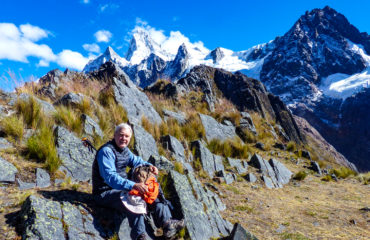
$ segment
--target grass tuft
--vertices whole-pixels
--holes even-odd
[[[28,128],[29,127],[35,129],[40,121],[42,121],[43,117],[43,113],[40,105],[37,101],[33,96],[30,96],[28,100],[18,100],[15,105],[15,109],[16,109],[18,115],[22,115],[24,121]]]
[[[294,180],[303,181],[307,176],[308,175],[306,171],[300,171],[296,173],[293,177]]]
[[[11,115],[13,116],[6,117],[2,119],[1,119],[0,123],[2,127],[2,129],[6,134],[6,135],[11,137],[15,139],[16,140],[21,141],[23,138],[24,130],[23,121],[23,117],[18,117],[15,115]]]

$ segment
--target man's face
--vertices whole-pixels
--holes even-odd
[[[126,146],[129,144],[131,137],[131,131],[128,129],[121,129],[121,130],[115,133],[114,138],[116,145],[120,148],[128,147]]]

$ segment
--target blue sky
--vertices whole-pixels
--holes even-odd
[[[211,50],[219,46],[236,51],[245,50],[257,44],[264,43],[284,34],[305,11],[323,7],[328,5],[346,16],[351,23],[361,31],[370,33],[370,23],[368,15],[370,11],[370,1],[364,0],[354,0],[350,1],[340,0],[312,0],[308,1],[268,0],[260,1],[252,0],[236,1],[230,0],[196,1],[190,0],[166,1],[142,0],[138,1],[112,0],[44,0],[6,0],[0,2],[0,88],[10,90],[14,88],[14,78],[18,83],[41,77],[49,71],[56,68],[63,70],[67,67],[74,69],[81,70],[88,59],[98,55],[104,51],[107,46],[112,46],[119,55],[123,56],[127,50],[132,30],[140,24],[157,31],[162,31],[164,35],[169,36],[171,31],[178,31],[192,42],[202,41],[204,46]]]

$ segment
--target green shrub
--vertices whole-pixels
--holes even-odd
[[[19,116],[22,115],[24,121],[27,126],[34,129],[36,128],[38,123],[42,120],[43,116],[43,113],[40,105],[34,97],[30,96],[28,100],[18,100],[15,105],[15,108]]]
[[[295,180],[301,181],[304,180],[307,176],[308,175],[306,171],[300,171],[296,173],[293,177],[294,181]]]
[[[240,140],[237,139],[227,140],[223,142],[217,139],[214,139],[210,141],[210,142],[207,146],[208,148],[212,153],[226,157],[241,158],[243,159],[248,158],[250,150],[248,146],[248,145],[243,144]]]
[[[343,166],[338,169],[335,169],[331,170],[331,173],[333,173],[339,178],[345,179],[346,178],[350,176],[356,176],[357,174],[357,173],[350,169],[346,167]]]
[[[181,128],[185,139],[190,142],[193,141],[204,138],[205,136],[205,130],[198,115],[197,114],[193,114],[189,116],[188,120],[185,125],[184,124]]]
[[[244,211],[248,213],[254,212],[253,211],[253,207],[251,207],[247,205],[239,205],[232,208],[236,211]]]
[[[27,154],[29,158],[37,159],[39,161],[44,162],[46,168],[52,173],[56,171],[59,167],[62,161],[59,159],[55,145],[55,141],[52,126],[51,124],[42,124],[36,133],[28,139],[27,144]]]
[[[180,173],[180,174],[184,174],[184,168],[181,162],[175,162],[174,165],[174,170]]]
[[[322,178],[320,179],[323,181],[330,182],[328,181],[333,181],[332,177],[330,176],[332,175],[327,175]]]
[[[2,129],[6,134],[7,135],[12,137],[19,141],[22,140],[24,131],[23,121],[23,117],[18,117],[15,115],[11,115],[13,116],[6,117],[2,119],[0,123],[1,123]]]
[[[80,114],[74,110],[70,107],[63,106],[59,106],[58,108],[57,106],[57,111],[54,115],[55,120],[57,124],[63,125],[68,129],[80,135],[82,131],[82,123]]]
[[[287,147],[287,151],[294,152],[296,149],[296,143],[294,141],[290,141],[289,143],[288,141]]]

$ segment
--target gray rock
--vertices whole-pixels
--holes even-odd
[[[185,150],[183,146],[180,141],[179,141],[174,137],[170,135],[165,135],[167,136],[162,136],[160,140],[164,148],[171,152],[172,155],[176,161],[184,163],[185,162],[186,162]]]
[[[247,163],[238,159],[228,158],[227,159],[227,160],[231,167],[235,167],[237,171],[238,174],[242,174],[247,172],[248,167]]]
[[[80,106],[82,104],[85,97],[83,94],[79,93],[73,93],[71,92],[66,94],[55,102],[54,105],[60,105],[76,107]]]
[[[278,161],[274,159],[270,159],[269,163],[257,154],[254,154],[251,159],[251,160],[250,164],[255,167],[257,168],[265,175],[263,179],[267,186],[271,187],[272,186],[276,188],[281,188],[283,185],[288,183],[292,175],[292,172],[288,169],[281,163]],[[271,180],[272,185],[270,183]]]
[[[223,219],[222,218],[219,213],[219,208],[216,204],[213,198],[214,194],[204,189],[199,181],[195,179],[194,175],[190,174],[186,175],[182,175],[172,170],[169,175],[170,182],[173,186],[174,191],[172,201],[175,205],[175,209],[177,209],[184,218],[190,239],[202,240],[203,239],[218,238],[221,234],[226,237],[231,231],[231,224]]]
[[[171,118],[175,119],[180,124],[185,124],[186,122],[186,117],[184,113],[182,112],[175,112],[167,110],[163,110],[164,118],[165,122],[166,121]]]
[[[199,114],[202,124],[204,127],[207,141],[209,141],[213,139],[217,139],[223,141],[228,140],[226,139],[231,139],[237,136],[235,132],[235,128],[234,126],[230,126],[218,123],[215,119],[210,116],[201,114]]]
[[[15,174],[19,172],[18,171],[16,167],[12,164],[7,161],[1,157],[0,158],[0,182],[11,182],[11,183],[15,182]]]
[[[230,184],[235,181],[234,180],[234,179],[231,173],[227,173],[223,170],[218,171],[216,172],[216,176],[219,177],[223,178],[226,184]]]
[[[151,155],[159,155],[155,140],[154,139],[152,135],[145,130],[145,129],[138,125],[133,125],[132,129],[135,137],[134,148],[137,154],[142,157],[144,161],[147,161]]]
[[[57,186],[58,186],[64,182],[64,179],[55,179],[54,183],[56,187]]]
[[[302,150],[301,153],[302,153],[302,157],[306,158],[307,159],[311,160],[311,157],[309,152],[305,150]]]
[[[245,229],[238,223],[235,223],[233,228],[232,232],[228,238],[228,239],[233,240],[258,240],[255,236]]]
[[[13,145],[4,138],[0,138],[0,150],[3,149],[7,149],[13,147]]]
[[[66,129],[60,126],[56,126],[54,130],[54,134],[56,142],[57,151],[58,155],[62,162],[62,168],[59,170],[64,170],[68,177],[69,175],[73,180],[82,181],[88,181],[91,179],[92,171],[92,163],[95,157],[95,150],[91,150],[83,145],[82,141],[73,134]]]
[[[289,183],[290,179],[293,174],[290,170],[286,168],[283,164],[278,161],[274,159],[270,159],[269,162],[275,173],[275,175],[277,182],[283,185]]]
[[[286,149],[286,145],[282,143],[277,142],[272,146],[275,148],[280,149],[285,151]]]
[[[102,138],[104,137],[104,135],[100,127],[92,118],[85,114],[82,114],[81,117],[83,125],[83,130],[86,134],[90,136],[94,136],[95,134]]]
[[[277,233],[281,233],[287,228],[285,226],[280,224],[279,227],[275,230]]]
[[[36,171],[36,186],[40,188],[42,188],[49,187],[51,184],[50,180],[50,176],[47,171],[43,170],[45,169],[37,168]]]
[[[32,96],[40,105],[43,112],[47,115],[51,115],[57,112],[53,105],[34,96]],[[29,94],[25,93],[21,93],[18,97],[19,98],[12,98],[8,104],[8,105],[13,106],[20,100],[23,101],[29,101],[31,96]]]
[[[252,173],[248,173],[245,178],[246,178],[246,180],[252,183],[256,182],[257,180],[256,176]]]
[[[322,175],[322,173],[321,169],[319,165],[316,161],[311,161],[311,165],[310,168],[317,173],[317,174]]]
[[[264,144],[260,142],[257,142],[255,145],[255,147],[261,150],[264,150]]]
[[[139,91],[135,84],[131,82],[127,75],[122,72],[122,81],[120,81],[116,78],[113,78],[113,85],[114,95],[116,102],[122,106],[126,110],[128,119],[132,123],[137,124],[141,124],[142,118],[144,116],[153,124],[161,124],[162,120],[158,113],[154,109],[145,93]]]
[[[163,170],[167,171],[174,170],[174,166],[172,162],[168,160],[163,156],[151,155],[148,161],[150,163],[157,167],[159,170]]]
[[[225,170],[224,169],[222,162],[222,157],[213,154],[205,147],[203,142],[199,140],[198,140],[191,143],[191,149],[195,149],[195,153],[194,158],[200,160],[203,170],[212,178],[213,178],[215,171]]]
[[[272,181],[270,177],[263,175],[261,178],[265,184],[265,185],[268,189],[272,189],[277,187],[276,186]]]
[[[285,141],[289,141],[289,136],[285,133],[284,129],[280,126],[282,125],[277,124],[276,126],[278,133],[283,139]]]
[[[242,117],[240,121],[240,128],[242,129],[246,129],[253,133],[255,135],[257,135],[257,132],[255,126],[251,117],[249,113],[245,112],[241,112],[241,115]]]
[[[99,229],[99,224],[94,219],[88,211],[80,206],[77,207],[67,202],[60,203],[55,201],[43,199],[33,195],[27,198],[21,209],[20,218],[22,222],[23,230],[22,239],[37,239],[76,240],[80,239],[82,240],[103,239],[97,229]]]
[[[36,183],[27,182],[23,182],[23,181],[17,178],[17,182],[19,187],[19,190],[26,190],[31,189],[36,187]]]

